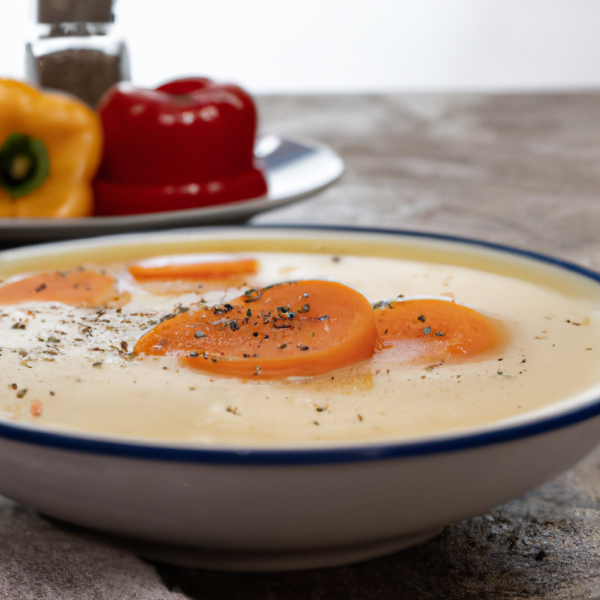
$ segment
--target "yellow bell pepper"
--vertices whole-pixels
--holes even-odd
[[[5,217],[78,217],[91,215],[93,211],[93,197],[91,182],[99,165],[102,145],[101,125],[97,114],[79,101],[63,94],[42,92],[21,82],[0,79],[0,218]]]

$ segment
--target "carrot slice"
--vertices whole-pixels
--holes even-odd
[[[137,280],[152,279],[219,279],[231,277],[238,275],[253,274],[257,272],[259,267],[258,261],[254,259],[240,259],[224,261],[204,262],[185,264],[173,264],[157,267],[146,267],[139,265],[131,265],[128,269],[132,276]]]
[[[360,293],[340,283],[314,280],[284,283],[262,289],[250,290],[230,304],[192,309],[158,325],[139,340],[134,349],[134,354],[157,355],[178,355],[184,365],[213,373],[242,377],[276,378],[319,375],[370,358],[373,353],[377,335],[373,310],[367,299]]]
[[[74,306],[85,307],[103,306],[116,299],[115,280],[111,277],[92,270],[77,270],[66,272],[47,272],[13,282],[0,287],[0,305],[18,304],[31,301],[52,302],[58,302]]]
[[[420,343],[417,349],[417,355],[428,360],[442,360],[446,361],[463,357],[471,357],[493,348],[499,342],[499,335],[495,326],[484,316],[472,309],[448,301],[429,299],[385,303],[384,307],[374,311],[377,325],[379,349],[384,349],[394,346],[396,341],[415,340]],[[415,351],[413,347],[411,353],[414,358]]]

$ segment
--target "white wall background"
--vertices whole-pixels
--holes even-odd
[[[600,87],[600,0],[117,0],[118,29],[129,41],[134,82],[147,87],[180,75],[201,74],[241,83],[254,92],[343,92],[402,90],[525,90]],[[31,20],[28,0],[0,0],[0,77],[23,77],[23,47]]]

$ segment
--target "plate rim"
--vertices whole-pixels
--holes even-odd
[[[484,427],[464,432],[447,433],[418,440],[387,440],[346,445],[278,448],[224,446],[208,448],[186,443],[154,441],[134,437],[130,440],[115,436],[48,430],[29,424],[0,422],[0,438],[58,449],[128,458],[206,464],[273,466],[293,466],[355,463],[426,456],[473,449],[514,441],[555,431],[587,420],[600,415],[600,393],[593,398],[581,400],[579,406],[565,407],[557,414],[535,418],[535,410],[528,422],[502,425],[488,430]],[[251,224],[244,226],[220,226],[188,228],[188,232],[195,231],[225,229],[237,231],[281,230],[320,231],[389,235],[394,237],[436,240],[477,247],[524,258],[563,269],[591,280],[600,285],[600,273],[574,263],[538,252],[471,238],[403,229],[302,224]],[[46,246],[68,245],[79,242],[93,244],[112,238],[170,234],[173,230],[140,232],[86,239],[51,242],[36,246],[1,251],[0,256],[23,253]],[[596,388],[588,388],[588,394]]]
[[[257,140],[261,137],[272,136],[277,137],[281,143],[290,142],[312,150],[322,156],[327,155],[331,161],[337,163],[335,174],[319,185],[284,197],[271,196],[269,191],[264,195],[231,202],[202,206],[196,208],[134,214],[130,215],[110,215],[67,218],[16,218],[4,217],[0,218],[0,232],[14,230],[22,232],[22,241],[35,240],[35,231],[41,236],[47,236],[63,229],[66,233],[65,237],[49,238],[42,237],[40,243],[60,241],[70,239],[80,239],[70,237],[70,233],[80,233],[87,237],[113,235],[131,232],[156,230],[156,228],[175,227],[181,220],[202,218],[206,221],[197,223],[198,227],[209,226],[217,220],[228,218],[234,219],[250,218],[261,213],[296,202],[322,191],[340,179],[345,171],[345,163],[339,154],[327,144],[295,136],[290,137],[262,130],[257,136]],[[277,169],[265,167],[264,171],[267,181]],[[171,221],[165,224],[164,219]],[[107,229],[113,232],[107,234]]]

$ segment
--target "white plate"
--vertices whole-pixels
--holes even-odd
[[[64,219],[0,219],[0,244],[49,241],[167,228],[239,223],[255,215],[299,200],[322,190],[338,179],[342,175],[344,168],[343,160],[327,146],[309,142],[284,139],[274,135],[263,135],[258,139],[254,154],[264,163],[268,189],[267,196],[241,201],[194,209],[123,216],[110,216]]]
[[[250,571],[323,567],[372,558],[418,543],[436,534],[445,525],[478,515],[533,488],[570,467],[592,449],[600,438],[600,388],[596,385],[552,405],[487,425],[415,439],[284,448],[219,447],[57,431],[0,418],[0,493],[58,519],[131,540],[125,544],[147,557],[186,566]],[[248,227],[138,234],[31,247],[0,253],[0,268],[34,258],[46,266],[78,251],[99,260],[107,249],[117,247],[124,258],[138,254],[151,243],[154,252],[210,251],[211,244],[221,248],[223,240],[243,241],[251,252],[292,242],[297,251],[319,250],[338,255],[368,247],[371,255],[399,256],[443,255],[457,265],[481,264],[482,259],[495,272],[556,275],[572,289],[586,289],[586,297],[600,303],[600,276],[586,269],[523,251],[449,237],[401,232],[351,229]]]

